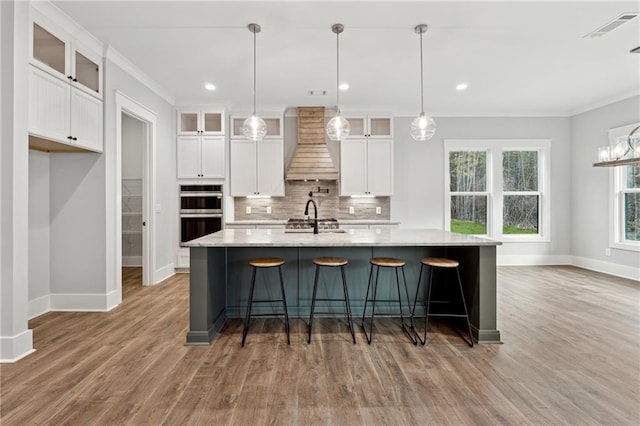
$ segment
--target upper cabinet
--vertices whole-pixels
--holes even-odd
[[[264,116],[260,116],[265,122],[267,130],[266,136],[263,139],[283,139],[283,125],[282,116],[277,116],[268,115]],[[234,116],[231,120],[231,138],[239,139],[246,138],[242,131],[242,126],[247,117],[248,116]]]
[[[374,138],[382,138],[387,139],[391,137],[393,133],[392,122],[392,117],[380,115],[356,115],[344,114],[350,125],[350,133],[347,139],[367,137]]]
[[[73,40],[68,34],[56,28],[55,24],[45,23],[40,19],[36,16],[32,21],[30,36],[31,36],[31,63],[58,78],[65,79],[73,86],[101,99],[102,95],[102,62],[100,54],[93,52],[88,48],[84,47],[80,41]]]
[[[87,151],[102,152],[103,145],[102,59],[99,47],[88,48],[79,40],[74,38],[33,7],[30,31],[30,61],[28,81],[29,114],[28,116],[30,148],[44,151],[59,152]]]
[[[193,109],[191,110],[179,110],[177,116],[177,131],[179,135],[222,135],[226,132],[224,126],[225,120],[225,115],[223,110],[199,110]]]
[[[371,195],[376,196],[389,196],[393,194],[393,141],[389,139],[375,139],[362,138],[350,140],[341,141],[341,160],[340,193],[343,196]]]

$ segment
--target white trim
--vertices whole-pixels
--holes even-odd
[[[497,266],[510,266],[553,265],[572,265],[572,256],[568,255],[503,255],[497,254]]]
[[[154,276],[154,281],[153,285],[158,284],[163,281],[172,276],[175,275],[175,267],[173,263],[169,264],[156,270]]]
[[[142,256],[122,256],[122,266],[125,267],[142,267]]]
[[[631,266],[621,265],[609,262],[606,262],[594,259],[576,256],[572,256],[572,265],[599,272],[640,282],[640,268]]]
[[[150,89],[168,103],[174,105],[176,101],[175,96],[163,86],[155,81],[120,53],[111,46],[105,46],[103,57],[119,67],[141,83]]]
[[[30,320],[36,317],[46,313],[50,311],[51,303],[50,298],[50,294],[49,294],[30,300],[29,299],[28,314],[28,319]]]
[[[568,116],[574,116],[600,108],[607,106],[611,104],[635,97],[640,95],[640,91],[636,90],[631,91],[633,92],[628,92],[607,98],[594,103],[588,106],[584,106],[578,109],[572,111]]]
[[[121,289],[116,289],[106,295],[106,311],[110,311],[121,303]]]
[[[0,363],[11,363],[16,362],[25,357],[35,352],[32,343],[33,341],[32,330],[29,329],[14,336],[0,336],[0,355],[1,353]]]
[[[110,310],[119,304],[119,302],[114,304],[114,296],[118,294],[117,289],[107,294],[50,294],[51,306],[51,311],[63,311],[86,312],[105,312]]]

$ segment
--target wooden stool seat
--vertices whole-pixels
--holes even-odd
[[[261,268],[275,267],[279,266],[284,265],[285,261],[281,258],[256,258],[249,261],[249,264],[254,267]]]
[[[343,258],[337,257],[318,257],[313,259],[313,263],[319,266],[335,267],[347,265],[348,260]]]
[[[395,258],[379,257],[369,259],[372,265],[383,267],[402,267],[407,263],[403,260]]]
[[[459,266],[459,262],[455,260],[443,258],[429,257],[421,259],[422,265],[442,268],[454,268]]]

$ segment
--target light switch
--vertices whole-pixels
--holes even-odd
[[[271,206],[267,206],[266,208],[266,212],[267,214],[271,214],[272,212]]]
[[[355,210],[353,206],[349,206],[349,214],[354,214],[355,212]]]
[[[251,206],[246,206],[245,213],[247,214],[251,214]]]
[[[376,208],[376,214],[381,214],[381,208],[382,207],[378,206]]]

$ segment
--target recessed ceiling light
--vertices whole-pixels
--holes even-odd
[[[468,83],[460,83],[456,86],[456,90],[458,91],[462,91],[467,89],[468,87]]]
[[[210,83],[206,83],[205,85],[205,89],[211,91],[212,91],[216,90],[216,86],[214,84]]]
[[[349,84],[345,82],[344,82],[339,85],[339,89],[345,91],[343,90],[348,90],[349,88]]]

